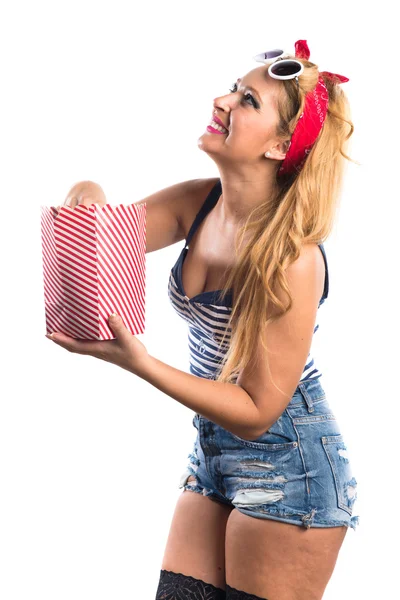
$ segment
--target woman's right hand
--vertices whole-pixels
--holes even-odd
[[[64,201],[63,206],[67,206],[74,208],[79,205],[83,205],[87,207],[95,203],[99,204],[100,206],[104,206],[107,202],[104,192],[100,185],[91,181],[82,181],[74,185],[69,191]],[[62,204],[56,208],[60,210]]]

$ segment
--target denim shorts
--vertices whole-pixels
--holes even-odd
[[[349,526],[355,530],[360,516],[353,516],[353,506],[357,496],[356,490],[357,482],[353,475],[347,450],[335,416],[329,404],[320,381],[316,378],[300,382],[289,404],[275,423],[264,433],[253,441],[245,440],[198,414],[192,419],[197,434],[187,467],[181,477],[179,487],[210,497],[252,517],[275,520],[307,527],[324,527]],[[196,480],[187,481],[192,474]]]

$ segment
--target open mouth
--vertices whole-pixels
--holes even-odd
[[[228,134],[229,132],[228,130],[212,120],[209,125],[208,127],[213,130],[217,131],[219,133],[224,134]]]

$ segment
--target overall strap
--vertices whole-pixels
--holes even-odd
[[[188,236],[186,240],[186,246],[188,247],[192,238],[194,234],[201,222],[212,208],[214,207],[218,200],[222,192],[221,180],[219,180],[214,186],[207,196],[200,210],[197,214],[193,223],[189,231]]]
[[[321,300],[325,300],[328,296],[329,288],[329,279],[328,266],[326,254],[323,244],[319,244],[319,246],[323,256],[325,264],[325,280],[323,294]]]

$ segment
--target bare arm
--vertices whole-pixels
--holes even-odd
[[[218,180],[214,178],[209,179],[205,178],[184,181],[160,190],[134,204],[138,205],[146,203],[146,254],[161,249],[185,239],[184,217],[186,211],[190,211],[193,204],[197,205],[199,201],[204,200],[211,187]]]
[[[190,215],[193,211],[193,205],[198,206],[206,197],[218,178],[201,178],[183,181],[160,190],[134,203],[136,205],[146,204],[146,254],[174,244],[185,238],[185,228],[184,224],[185,214],[189,211]],[[106,197],[100,185],[92,181],[79,181],[69,191],[63,204],[74,208],[78,205],[89,206],[94,203],[103,205],[107,203]]]
[[[255,349],[256,364],[250,365],[240,372],[235,384],[223,383],[195,376],[176,369],[149,355],[138,375],[182,404],[244,439],[255,440],[272,425],[284,411],[295,391],[302,374],[311,347],[319,301],[323,288],[325,271],[320,251],[316,244],[308,244],[303,246],[298,259],[287,268],[289,286],[293,299],[293,305],[286,315],[269,324],[268,330],[269,362],[272,378],[266,365],[266,352],[259,341]],[[275,291],[285,304],[285,295],[280,289]]]
[[[253,440],[260,436],[259,429],[260,419],[257,408],[248,393],[241,387],[235,384],[220,382],[199,377],[175,368],[149,355],[148,360],[138,375],[158,389],[192,410],[219,425],[225,429],[244,439]]]

